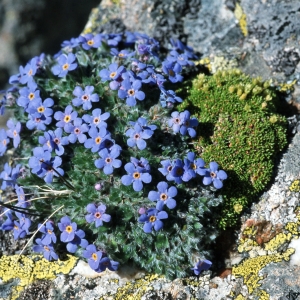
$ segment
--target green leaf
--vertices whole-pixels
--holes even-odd
[[[157,237],[155,245],[157,249],[165,249],[169,247],[169,243],[166,235],[165,235],[161,233],[159,233]]]
[[[83,51],[79,51],[76,55],[78,61],[80,65],[85,66],[85,68],[88,64],[89,63],[89,59],[88,55],[84,52]]]

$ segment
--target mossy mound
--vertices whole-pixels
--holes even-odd
[[[287,121],[285,116],[279,114],[279,101],[274,88],[270,87],[270,82],[264,82],[259,78],[251,78],[237,70],[220,71],[211,76],[202,74],[198,75],[189,87],[181,89],[181,93],[185,95],[185,100],[179,107],[180,112],[187,108],[199,120],[198,139],[194,140],[194,148],[205,161],[216,161],[229,175],[222,191],[225,200],[222,210],[222,216],[219,222],[220,227],[224,228],[235,225],[240,214],[247,205],[255,200],[259,193],[263,191],[272,178],[275,157],[287,145]]]

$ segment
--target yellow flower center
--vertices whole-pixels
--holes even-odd
[[[114,78],[115,77],[117,73],[116,72],[112,72],[110,75],[111,78]]]
[[[52,234],[52,230],[49,229],[47,230],[48,234]]]
[[[71,116],[70,115],[66,115],[64,118],[64,122],[66,122],[67,123],[71,121]]]
[[[190,166],[193,170],[197,169],[197,166],[193,163],[192,162]]]
[[[97,144],[100,144],[102,139],[99,137],[98,136],[95,140],[96,145]]]
[[[100,120],[98,119],[100,118],[95,117],[93,121],[94,124],[98,124]]]
[[[39,106],[41,107],[38,107],[37,111],[40,113],[42,113],[46,110],[45,109],[43,106]]]
[[[66,228],[66,232],[71,233],[73,230],[72,226],[70,225],[69,224]]]
[[[27,74],[30,76],[31,76],[33,72],[32,69],[30,69]]]
[[[45,245],[44,248],[46,251],[50,251],[49,247]]]
[[[150,216],[149,221],[151,222],[155,222],[156,221],[156,217],[154,216]]]
[[[133,96],[135,93],[136,92],[132,89],[130,89],[129,91],[128,89],[128,94],[129,96]]]
[[[95,253],[93,253],[91,257],[92,257],[92,260],[93,258],[96,262],[97,258],[97,254]]]
[[[62,66],[63,70],[67,70],[69,68],[69,64],[67,63]]]
[[[92,40],[88,40],[87,43],[90,47],[91,46],[94,44],[94,41]]]
[[[135,179],[139,179],[140,177],[140,173],[138,172],[134,172],[133,175],[134,180]]]
[[[28,96],[29,100],[32,101],[33,100],[35,96],[34,93],[30,93]]]
[[[166,201],[168,198],[167,194],[163,193],[160,195],[160,199],[164,201]]]

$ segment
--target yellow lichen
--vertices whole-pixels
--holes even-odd
[[[290,191],[295,192],[300,192],[300,181],[298,178],[296,181],[295,179],[289,188]]]
[[[77,261],[76,257],[68,255],[68,260],[64,261],[59,260],[54,262],[50,262],[45,259],[40,255],[24,256],[12,255],[14,256],[2,256],[0,259],[0,278],[5,282],[14,279],[18,278],[20,281],[17,287],[13,287],[11,299],[13,300],[17,298],[22,290],[28,285],[32,283],[38,279],[55,279],[57,274],[62,273],[67,275],[75,265]]]
[[[236,18],[239,22],[239,25],[242,32],[244,36],[246,36],[248,35],[247,24],[246,15],[243,11],[242,8],[239,3],[236,3],[235,9],[234,13]]]
[[[241,294],[240,294],[234,299],[237,300],[246,300],[246,298]]]
[[[118,289],[116,295],[114,295],[114,299],[117,300],[138,300],[148,291],[153,289],[154,288],[150,286],[150,282],[156,280],[160,278],[163,278],[163,276],[157,275],[147,275],[143,278],[128,282],[123,286],[119,288]]]
[[[291,234],[298,235],[299,231],[298,228],[298,224],[294,222],[290,222],[286,224],[285,229],[289,231]]]
[[[280,88],[281,93],[282,92],[291,91],[294,89],[294,85],[297,83],[297,79],[296,79],[290,83],[283,83],[279,84]]]
[[[295,249],[289,248],[282,254],[278,254],[280,253],[269,255],[259,256],[245,260],[241,264],[237,266],[232,268],[232,274],[236,277],[243,277],[244,283],[247,287],[250,294],[260,286],[259,281],[263,279],[263,276],[259,276],[258,274],[261,269],[272,262],[276,263],[284,260],[289,260],[290,255],[294,253]]]
[[[287,234],[283,233],[279,233],[272,239],[269,242],[265,243],[265,245],[264,249],[267,251],[274,251],[281,245],[285,243],[290,241],[292,237],[292,234],[290,233]]]
[[[270,295],[266,292],[267,291],[261,290],[259,294],[259,300],[269,300],[270,299]]]

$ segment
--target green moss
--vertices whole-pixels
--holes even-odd
[[[223,228],[234,225],[243,209],[252,202],[271,180],[275,156],[287,145],[286,128],[287,121],[285,117],[277,113],[278,105],[275,89],[271,88],[269,81],[264,82],[259,78],[252,78],[243,74],[238,69],[230,71],[219,71],[212,76],[201,74],[196,78],[188,88],[181,89],[181,94],[186,100],[179,107],[180,111],[187,109],[198,118],[200,123],[198,127],[198,139],[193,144],[195,149],[207,162],[216,161],[222,169],[226,170],[228,177],[222,190],[225,200],[225,204],[222,209],[222,216],[218,224]]]

